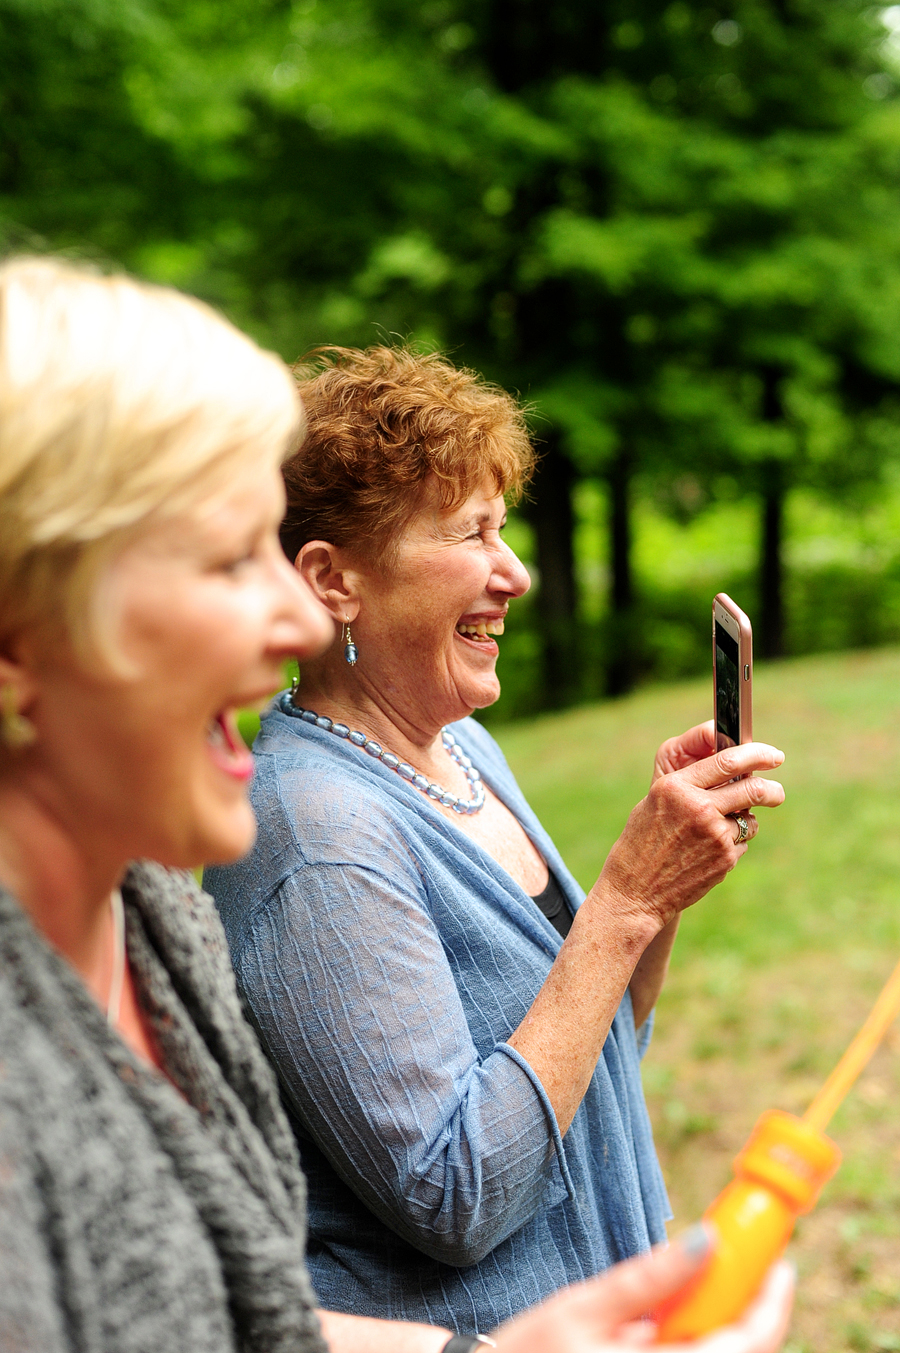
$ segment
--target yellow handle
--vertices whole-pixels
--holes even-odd
[[[887,1031],[900,1011],[900,964],[898,964],[882,991],[867,1019],[818,1093],[803,1116],[803,1121],[816,1129],[823,1131],[872,1056]]]
[[[739,1172],[749,1170],[753,1178],[738,1178],[729,1184],[705,1215],[719,1230],[718,1242],[705,1270],[657,1311],[657,1341],[693,1339],[737,1317],[757,1288],[763,1271],[785,1247],[796,1213],[811,1207],[823,1183],[835,1170],[841,1158],[835,1145],[823,1137],[824,1151],[811,1149],[796,1137],[801,1124],[821,1134],[900,1012],[900,967],[898,963],[865,1022],[800,1121],[778,1112],[764,1114],[736,1164]],[[800,1157],[815,1168],[812,1178],[801,1168],[796,1181],[809,1186],[808,1197],[793,1189],[783,1190],[771,1173],[783,1168],[790,1174]],[[760,1174],[759,1153],[771,1168]],[[798,1148],[785,1160],[785,1147]]]

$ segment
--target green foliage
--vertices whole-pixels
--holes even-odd
[[[900,109],[883,22],[864,0],[735,0],[725,9],[698,0],[541,3],[536,0],[263,0],[252,7],[240,0],[0,0],[0,244],[61,249],[116,263],[205,296],[290,360],[319,342],[365,343],[393,333],[440,345],[529,399],[537,438],[558,442],[582,478],[599,482],[615,473],[684,522],[716,500],[808,486],[841,499],[862,482],[880,482],[898,454],[900,263]],[[582,618],[595,629],[584,645],[587,695],[600,688],[594,669],[624,630],[585,598]],[[647,649],[637,669],[660,672],[660,658]],[[674,669],[689,651],[672,629]],[[533,633],[520,644],[523,660],[538,647]]]

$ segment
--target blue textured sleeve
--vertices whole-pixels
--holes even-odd
[[[503,1042],[479,1058],[442,943],[427,906],[428,888],[412,855],[395,831],[380,831],[369,821],[373,849],[367,863],[306,863],[282,877],[275,891],[257,903],[234,955],[239,977],[291,1108],[349,1186],[381,1220],[430,1257],[458,1266],[476,1263],[535,1214],[574,1194],[553,1110],[533,1070]]]

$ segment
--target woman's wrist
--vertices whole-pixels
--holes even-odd
[[[651,909],[641,907],[638,901],[618,886],[608,860],[606,866],[575,915],[573,929],[580,918],[589,925],[593,937],[599,929],[608,929],[609,952],[621,951],[623,959],[635,963],[664,927],[664,919]]]

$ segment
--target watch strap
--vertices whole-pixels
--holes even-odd
[[[475,1353],[479,1350],[496,1347],[495,1341],[489,1337],[478,1334],[472,1335],[455,1334],[443,1347],[440,1353]]]

